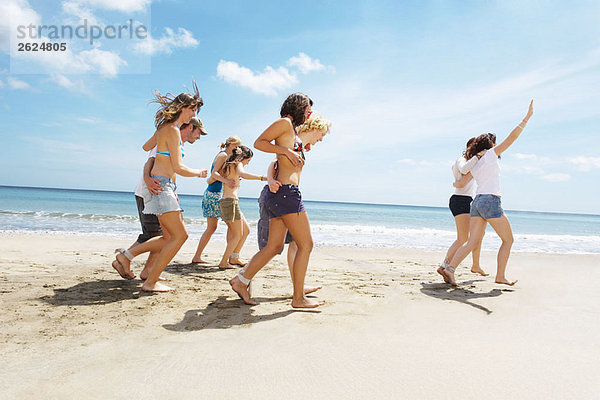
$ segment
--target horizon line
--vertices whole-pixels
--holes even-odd
[[[65,190],[95,192],[119,193],[128,194],[133,194],[133,191],[112,190],[100,189],[63,188],[35,186],[20,186],[0,184],[0,188],[4,187],[9,188],[36,189]],[[432,208],[441,209],[446,209],[446,206],[417,205],[407,204],[381,203],[347,202],[327,200],[303,200],[307,202],[320,202],[344,204],[369,205],[372,206],[386,206],[395,207],[393,206],[408,207]],[[543,214],[554,214],[577,215],[584,216],[591,216],[600,217],[600,214],[575,212],[553,211],[513,210],[508,210],[506,211],[519,212],[523,212]],[[202,195],[194,194],[180,193],[180,195],[189,196],[202,197]],[[244,197],[240,196],[239,198],[255,200],[259,198],[249,197]]]

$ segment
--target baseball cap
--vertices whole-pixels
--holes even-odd
[[[208,134],[205,128],[204,127],[203,123],[200,119],[196,117],[192,117],[190,120],[189,124],[190,124],[196,127],[200,130],[201,134],[202,135],[206,135]]]

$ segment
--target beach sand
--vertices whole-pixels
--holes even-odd
[[[495,253],[483,253],[482,264],[492,275],[486,278],[470,274],[470,258],[457,271],[458,289],[445,285],[434,269],[443,256],[442,252],[399,249],[340,248],[315,247],[306,282],[324,286],[314,297],[327,301],[324,306],[312,311],[291,310],[291,285],[284,257],[277,257],[260,272],[253,285],[258,306],[248,307],[230,289],[228,281],[238,270],[221,271],[216,268],[224,243],[208,244],[208,266],[189,265],[197,243],[188,241],[163,274],[176,292],[163,294],[140,293],[141,280],[123,281],[111,267],[113,248],[129,246],[129,242],[113,238],[74,236],[0,234],[0,339],[3,361],[0,365],[0,399],[128,399],[132,398],[257,399],[355,399],[388,398],[433,399],[532,399],[597,398],[600,387],[598,376],[600,317],[600,255],[513,254],[508,267],[508,279],[520,279],[514,288],[494,284]],[[248,259],[256,250],[250,243],[243,249],[242,258]],[[144,255],[134,261],[134,272],[139,273]]]

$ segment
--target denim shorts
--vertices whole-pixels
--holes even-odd
[[[176,187],[175,183],[170,178],[162,176],[151,175],[152,178],[158,180],[163,190],[156,195],[152,195],[149,191],[146,185],[143,186],[142,191],[142,196],[144,200],[144,207],[143,214],[151,214],[160,215],[167,212],[177,211],[181,211],[177,197],[175,193]]]
[[[501,198],[498,196],[490,194],[480,194],[475,197],[471,205],[470,217],[480,217],[486,220],[494,218],[500,218],[504,213],[504,212],[501,206]]]

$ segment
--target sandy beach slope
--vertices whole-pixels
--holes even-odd
[[[469,259],[456,275],[461,288],[453,289],[443,283],[434,270],[443,253],[411,250],[315,247],[306,283],[324,286],[315,296],[328,302],[315,311],[293,311],[290,306],[291,285],[284,257],[278,257],[260,272],[254,284],[254,297],[261,304],[248,308],[232,293],[227,282],[237,271],[221,271],[215,268],[224,244],[209,244],[207,259],[213,262],[206,267],[189,265],[196,243],[188,242],[163,273],[177,292],[153,295],[140,292],[141,280],[123,281],[110,266],[113,248],[130,245],[127,241],[99,237],[5,234],[0,236],[0,339],[3,361],[0,365],[0,397],[6,399],[128,399],[132,398],[203,399],[297,399],[304,398],[327,399],[405,398],[420,399],[596,399],[600,388],[598,373],[600,321],[600,255],[513,254],[507,276],[520,282],[512,288],[495,285],[492,277],[485,278],[469,274]],[[481,264],[491,273],[495,268],[495,253],[484,253]],[[247,259],[255,252],[254,246],[248,245],[241,255]],[[138,274],[143,257],[133,263]]]

